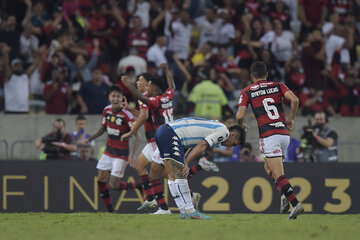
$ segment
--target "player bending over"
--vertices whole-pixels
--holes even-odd
[[[215,121],[198,118],[183,118],[163,125],[158,128],[155,134],[155,140],[160,152],[160,156],[163,160],[165,168],[168,173],[168,181],[169,189],[176,204],[180,211],[180,219],[209,219],[211,218],[195,210],[192,201],[188,182],[186,178],[189,172],[188,164],[194,159],[198,157],[208,149],[218,144],[225,146],[233,146],[243,144],[245,140],[245,130],[239,126],[235,125],[228,129],[224,124]],[[184,148],[193,148],[185,158],[184,153]]]
[[[82,144],[86,145],[91,141],[97,138],[106,132],[108,133],[106,148],[102,156],[97,165],[98,173],[98,182],[100,195],[107,208],[107,212],[114,212],[111,195],[110,194],[109,187],[113,190],[125,190],[134,189],[137,187],[135,183],[126,182],[120,180],[124,175],[127,163],[129,152],[129,140],[121,140],[121,136],[131,130],[132,123],[134,120],[133,115],[128,111],[122,108],[121,105],[124,97],[121,89],[117,86],[111,86],[109,94],[109,99],[110,105],[104,108],[102,116],[101,125],[98,131],[85,140]],[[134,147],[132,153],[135,153]],[[109,179],[109,186],[108,186],[107,182]]]
[[[254,83],[244,89],[241,93],[238,105],[239,106],[236,118],[241,127],[248,128],[243,122],[246,111],[248,105],[251,104],[252,110],[257,120],[259,131],[259,137],[260,151],[265,158],[265,169],[269,176],[276,181],[278,191],[286,197],[287,201],[281,201],[281,213],[285,213],[290,209],[289,202],[292,204],[293,208],[288,219],[294,219],[305,210],[296,197],[292,187],[289,182],[284,173],[283,162],[283,155],[286,151],[290,141],[289,130],[291,131],[294,126],[294,118],[298,109],[299,99],[289,90],[285,84],[271,81],[267,81],[268,74],[265,62],[257,61],[250,66],[251,79]],[[287,122],[285,119],[284,111],[282,105],[282,98],[284,98],[291,102],[291,109]]]

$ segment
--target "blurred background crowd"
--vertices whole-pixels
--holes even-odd
[[[126,74],[134,84],[139,73],[148,72],[161,76],[160,63],[167,62],[175,78],[177,88],[174,103],[174,115],[192,115],[218,119],[235,111],[240,91],[249,84],[249,66],[255,59],[267,62],[270,80],[284,82],[300,99],[301,115],[312,115],[316,112],[322,110],[335,117],[360,115],[360,0],[167,0],[15,0],[11,1],[1,0],[0,8],[0,113],[23,113],[44,112],[48,114],[101,114],[103,109],[108,103],[107,97],[109,85],[120,84],[129,100],[135,104],[126,88],[121,85],[120,76]]]

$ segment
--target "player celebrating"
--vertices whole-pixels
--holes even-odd
[[[305,210],[296,197],[292,187],[284,174],[283,162],[283,155],[286,151],[290,141],[289,130],[291,131],[294,126],[294,118],[298,109],[299,99],[282,83],[267,81],[268,74],[266,64],[260,61],[255,61],[250,68],[251,78],[254,83],[244,89],[241,93],[238,106],[239,106],[236,118],[241,127],[248,128],[243,122],[247,107],[250,103],[258,124],[260,139],[259,138],[260,148],[260,152],[265,156],[265,169],[271,178],[276,180],[277,188],[287,199],[292,204],[293,208],[288,219],[294,219]],[[291,102],[291,110],[287,121],[285,120],[284,111],[282,105],[282,101],[283,97]],[[281,212],[287,212],[290,206],[287,201],[282,201]]]
[[[133,96],[139,100],[141,111],[140,109],[139,119],[135,125],[134,130],[123,136],[123,140],[129,137],[148,119],[145,125],[146,136],[148,141],[148,143],[140,155],[135,167],[140,176],[147,199],[144,204],[144,205],[137,209],[143,211],[150,207],[156,206],[154,200],[154,196],[159,206],[158,211],[154,214],[169,214],[171,213],[165,201],[163,187],[160,180],[160,176],[164,169],[154,139],[154,133],[158,127],[165,123],[173,120],[173,110],[172,101],[175,89],[175,84],[172,76],[168,68],[167,64],[163,63],[160,67],[164,70],[166,74],[168,88],[166,89],[161,79],[149,74],[142,74],[139,78],[137,84],[140,91],[138,90],[127,82],[127,77],[123,75],[122,81],[126,87],[130,90]],[[151,160],[151,167],[150,174],[147,175],[146,167],[149,163]],[[147,87],[147,94],[144,95],[145,87]]]
[[[160,152],[160,156],[163,160],[165,168],[168,173],[168,181],[169,189],[176,204],[180,211],[180,219],[190,218],[191,219],[209,219],[211,218],[195,210],[191,198],[189,186],[186,177],[189,172],[188,164],[194,159],[198,157],[209,148],[219,144],[226,146],[233,146],[243,144],[245,140],[245,133],[244,129],[237,125],[233,126],[228,129],[224,124],[216,121],[197,118],[183,118],[163,125],[158,128],[155,134],[155,140]],[[184,148],[194,148],[184,157]]]
[[[107,212],[114,212],[111,195],[110,196],[109,186],[114,190],[124,190],[135,189],[136,187],[135,183],[129,183],[120,180],[124,175],[127,163],[129,152],[129,140],[121,141],[121,136],[131,130],[132,123],[134,120],[133,115],[128,111],[122,108],[121,106],[123,99],[123,94],[121,90],[118,86],[113,86],[110,88],[109,99],[110,105],[104,108],[102,116],[101,125],[98,131],[85,140],[82,144],[86,145],[91,141],[102,135],[106,131],[108,135],[106,145],[106,149],[103,154],[97,165],[98,173],[98,183],[101,197],[107,208]],[[110,175],[109,185],[107,183]]]

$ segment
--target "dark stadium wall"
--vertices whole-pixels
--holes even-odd
[[[1,188],[0,195],[1,212],[84,212],[105,211],[104,205],[99,197],[96,181],[96,163],[57,161],[48,162],[38,161],[0,161],[0,184]],[[201,194],[200,210],[209,213],[278,213],[280,197],[273,182],[266,176],[261,163],[219,163],[220,173],[200,172],[188,181],[193,192],[197,192]],[[360,192],[357,188],[360,184],[360,164],[354,163],[328,164],[298,163],[284,164],[287,175],[307,213],[360,213]],[[134,213],[143,201],[142,194],[138,191],[112,192],[114,206],[119,213]],[[128,181],[139,180],[134,169],[128,168],[124,179]],[[172,211],[177,210],[165,184],[165,194]]]

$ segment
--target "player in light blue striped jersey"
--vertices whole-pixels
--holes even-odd
[[[245,143],[245,132],[243,128],[238,125],[231,126],[229,129],[223,124],[217,121],[198,118],[190,117],[176,120],[163,125],[156,130],[155,139],[166,169],[169,175],[168,178],[169,189],[180,211],[180,219],[188,218],[193,219],[208,219],[211,218],[195,210],[191,200],[191,196],[189,186],[186,178],[189,172],[188,164],[194,159],[198,157],[208,149],[220,144],[229,147]],[[184,152],[184,148],[193,148],[185,156]]]

